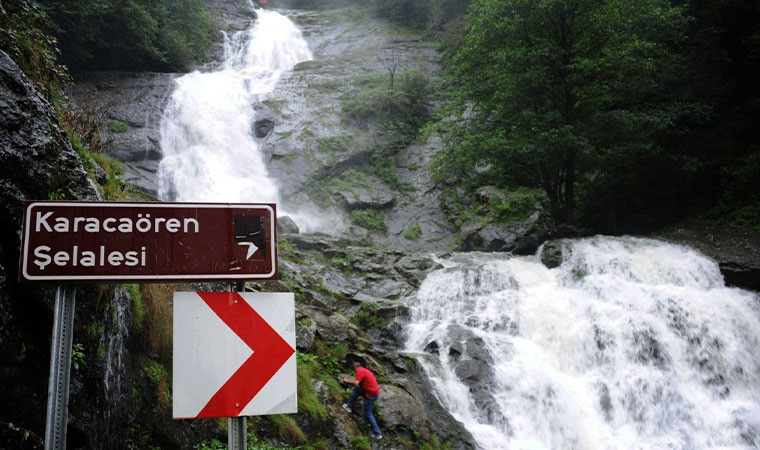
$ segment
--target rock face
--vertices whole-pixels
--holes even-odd
[[[75,75],[75,84],[69,89],[68,93],[80,107],[95,115],[99,120],[108,143],[107,150],[113,157],[122,162],[125,172],[125,180],[131,183],[141,190],[155,196],[158,192],[158,168],[162,155],[160,144],[160,123],[163,110],[173,89],[175,74],[152,73],[93,72]]]
[[[335,238],[296,235],[286,237],[295,246],[294,253],[283,256],[289,262],[281,270],[283,279],[295,284],[297,293],[309,285],[307,297],[302,297],[297,307],[299,350],[305,351],[342,346],[348,350],[343,360],[337,362],[347,369],[357,360],[374,372],[381,384],[381,394],[376,406],[376,417],[386,437],[408,439],[403,430],[412,430],[420,439],[429,440],[434,436],[458,449],[475,448],[470,434],[445,411],[437,401],[424,375],[414,360],[397,350],[403,345],[403,326],[408,316],[407,302],[428,272],[441,267],[428,256],[354,246]],[[486,406],[488,381],[492,375],[488,363],[490,359],[477,338],[462,331],[462,357],[457,360],[462,369],[477,372],[468,377],[474,387],[484,393],[480,397]],[[340,441],[341,429],[348,433],[370,434],[369,426],[362,417],[360,404],[350,420],[345,420],[343,410],[327,411],[336,427],[335,436]],[[322,287],[314,290],[315,280]],[[333,262],[326,264],[324,258],[330,258]]]
[[[655,233],[652,237],[695,247],[718,263],[727,285],[756,291],[760,291],[760,233],[749,231],[740,231],[727,228],[687,222],[678,225],[670,229]]]
[[[99,200],[98,191],[89,179],[77,154],[61,131],[55,111],[33,86],[15,63],[4,52],[0,51],[0,160],[0,325],[3,331],[0,336],[0,402],[3,406],[2,420],[12,422],[25,430],[44,430],[44,421],[52,312],[54,300],[53,291],[36,286],[21,286],[17,285],[21,221],[24,200],[46,200],[52,197],[73,200]],[[81,301],[77,306],[88,307],[88,301]],[[73,430],[69,433],[74,440],[79,435]],[[75,388],[72,397],[76,396]]]

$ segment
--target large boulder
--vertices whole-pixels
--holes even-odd
[[[430,433],[428,426],[427,412],[417,399],[404,389],[398,386],[392,385],[380,384],[381,396],[378,404],[384,420],[383,425],[388,428],[395,427],[408,427],[420,433],[425,439],[429,439]]]
[[[563,243],[559,240],[553,240],[545,243],[543,246],[540,257],[543,264],[548,268],[554,268],[560,266],[563,261]]]
[[[338,189],[335,193],[343,198],[349,210],[356,209],[376,208],[376,209],[389,207],[394,203],[394,197],[393,192],[387,184],[378,178],[373,176],[365,176],[361,185],[352,187],[351,189]]]
[[[529,254],[536,251],[546,233],[542,230],[541,213],[539,208],[525,220],[517,220],[508,224],[500,224],[492,223],[486,224],[477,222],[463,226],[460,232],[460,237],[462,241],[461,250],[466,251],[511,252],[518,254]]]

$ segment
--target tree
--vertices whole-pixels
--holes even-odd
[[[657,139],[684,115],[693,114],[698,107],[679,97],[677,86],[682,59],[677,51],[684,39],[687,20],[681,9],[664,0],[473,0],[470,10],[471,17],[465,40],[453,58],[451,72],[457,91],[450,107],[461,118],[450,132],[448,149],[439,156],[437,166],[440,174],[462,176],[480,173],[491,184],[521,183],[540,186],[547,194],[552,214],[559,222],[573,223],[576,206],[576,187],[608,176],[628,158],[640,158],[662,152]]]
[[[63,60],[73,71],[114,69],[123,70],[185,70],[193,63],[205,58],[211,45],[216,37],[213,21],[204,8],[204,0],[40,0],[47,14],[55,24]]]

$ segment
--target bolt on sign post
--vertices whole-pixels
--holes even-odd
[[[33,201],[26,202],[23,218],[19,282],[58,283],[52,341],[45,444],[45,449],[64,449],[65,445],[75,299],[75,290],[70,283],[238,281],[277,279],[276,208],[275,204],[243,204]],[[243,445],[245,437],[243,424]]]

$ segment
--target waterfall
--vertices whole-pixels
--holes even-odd
[[[125,400],[125,389],[123,381],[125,377],[125,370],[124,359],[126,339],[128,334],[130,317],[129,310],[130,297],[126,289],[117,286],[104,314],[102,334],[99,341],[98,358],[102,358],[105,375],[103,381],[103,393],[102,398],[105,404],[97,409],[103,413],[96,416],[98,421],[97,430],[97,442],[118,446],[113,440],[119,438],[119,428],[124,422]]]
[[[419,289],[408,329],[407,351],[417,354],[440,402],[470,431],[482,449],[744,449],[760,447],[760,297],[754,293],[725,286],[717,264],[692,249],[648,239],[597,237],[564,243],[562,266],[548,270],[536,257],[513,257],[495,254],[458,254],[441,261],[445,267],[430,274]]]
[[[213,71],[190,73],[176,79],[176,87],[164,112],[161,124],[161,146],[164,156],[159,168],[159,197],[164,200],[179,201],[235,202],[279,202],[277,183],[269,175],[253,132],[255,117],[254,105],[264,99],[274,88],[281,75],[295,66],[298,62],[311,59],[312,55],[298,28],[287,18],[277,12],[257,9],[257,19],[252,27],[225,38],[223,62]]]

